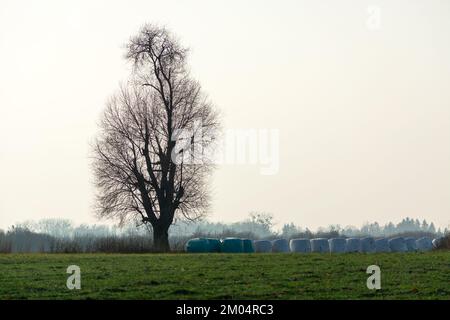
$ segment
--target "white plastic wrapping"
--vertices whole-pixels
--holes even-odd
[[[265,240],[257,240],[253,242],[254,248],[256,253],[268,253],[272,252],[272,245],[271,241]]]
[[[328,240],[329,244],[330,252],[333,253],[342,253],[346,252],[346,239],[342,238],[333,238]]]
[[[410,238],[405,238],[405,241],[408,253],[409,252],[413,252],[417,251],[416,240],[417,239],[413,238],[409,237]]]
[[[272,241],[272,252],[279,253],[286,253],[290,251],[288,241],[285,239],[279,239]]]
[[[355,252],[359,252],[361,247],[361,242],[359,238],[350,238],[346,239],[346,252],[351,252],[349,253]]]
[[[405,239],[402,237],[395,237],[397,238],[390,239],[389,242],[389,246],[391,250],[391,252],[407,252],[407,248]]]
[[[290,240],[290,248],[291,252],[300,253],[307,253],[311,252],[311,248],[310,241],[309,239],[294,239]]]
[[[375,245],[376,251],[377,253],[386,252],[391,252],[388,239],[385,238],[375,239]]]
[[[311,251],[314,252],[321,253],[325,253],[329,252],[329,246],[328,239],[324,238],[315,238],[317,239],[312,239],[310,240],[311,246]]]
[[[376,247],[374,238],[370,237],[366,237],[361,239],[360,252],[367,253],[372,253],[376,251]]]
[[[417,239],[416,244],[418,252],[419,251],[429,251],[433,249],[432,239],[431,241],[431,239],[427,237],[422,237],[424,238]]]

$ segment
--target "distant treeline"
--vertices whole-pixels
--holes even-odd
[[[343,227],[339,225],[332,225],[325,229],[319,228],[319,231],[327,232],[328,231],[336,231],[338,234],[350,237],[366,236],[379,237],[389,237],[401,234],[427,234],[431,235],[442,236],[450,231],[447,229],[436,228],[433,222],[429,223],[425,220],[421,221],[418,219],[413,219],[408,217],[396,224],[390,222],[384,225],[380,225],[378,222],[364,224],[361,228],[351,226]],[[282,230],[282,234],[288,235],[291,234],[308,232],[308,229],[304,230],[292,224],[285,224]]]
[[[57,253],[100,252],[111,253],[115,252],[128,253],[151,252],[152,248],[151,230],[142,225],[138,226],[134,223],[121,227],[101,225],[76,225],[71,221],[63,219],[44,219],[37,221],[29,221],[17,224],[5,231],[0,230],[0,252],[6,253],[15,252],[44,252]],[[255,239],[298,238],[313,238],[322,237],[326,238],[363,236],[384,237],[391,237],[399,235],[418,237],[424,236],[439,237],[449,233],[448,229],[436,229],[433,223],[416,219],[406,218],[397,224],[391,223],[380,225],[376,222],[365,224],[361,228],[333,225],[326,228],[320,228],[314,232],[291,223],[283,225],[280,231],[275,230],[273,215],[261,213],[252,213],[245,221],[231,223],[216,223],[207,221],[192,223],[177,221],[170,230],[170,238],[172,250],[181,251],[188,239],[196,237],[212,237],[217,238],[234,237]]]

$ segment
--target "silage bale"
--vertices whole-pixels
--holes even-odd
[[[397,237],[389,240],[389,245],[391,252],[406,252],[407,250],[407,248],[405,240],[403,237]]]
[[[253,242],[255,252],[260,253],[268,253],[272,252],[272,242],[267,240],[257,240]]]
[[[222,240],[221,245],[221,252],[226,253],[242,253],[243,251],[243,243],[242,239],[234,238],[226,238]]]
[[[328,239],[324,238],[315,238],[317,239],[312,239],[310,240],[311,246],[311,250],[312,252],[323,253],[329,252],[329,246]]]
[[[388,239],[384,238],[380,238],[380,239],[375,240],[375,245],[377,254],[379,252],[390,252],[389,242]]]
[[[436,239],[436,238],[432,240],[433,248],[438,248],[440,243],[439,240],[440,239]]]
[[[367,253],[372,253],[376,251],[376,249],[375,240],[371,237],[365,237],[360,240],[360,252]]]
[[[307,253],[311,252],[311,248],[310,241],[309,239],[291,239],[289,244],[291,252],[300,253]]]
[[[424,237],[417,240],[416,241],[417,250],[420,251],[429,251],[433,249],[432,239],[431,241],[431,239],[427,237]]]
[[[417,250],[416,241],[416,239],[411,237],[407,238],[405,238],[405,241],[408,253],[409,252],[413,252]]]
[[[195,239],[190,239],[186,244],[185,248],[186,252],[191,253],[204,253],[208,252],[208,240],[203,238],[193,238]]]
[[[221,243],[219,239],[209,238],[207,239],[208,243],[208,252],[215,253],[222,251],[221,250]]]
[[[444,242],[445,238],[443,237],[439,237],[441,238],[437,238],[432,240],[433,248],[435,248],[435,249],[440,247]]]
[[[272,252],[279,253],[286,253],[290,251],[288,241],[285,239],[278,239],[272,241]]]
[[[254,248],[253,241],[249,239],[243,239],[243,252],[246,253],[253,253],[255,252]]]
[[[342,238],[333,238],[328,240],[329,244],[329,248],[331,253],[342,253],[346,252],[346,239]]]
[[[361,247],[361,240],[358,238],[349,238],[347,239],[346,240],[346,252],[352,253],[355,252],[359,252]]]

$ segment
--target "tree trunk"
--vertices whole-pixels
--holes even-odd
[[[168,236],[168,229],[170,228],[163,225],[157,225],[153,227],[153,245],[155,252],[160,252],[164,253],[166,252],[170,252],[170,248]]]

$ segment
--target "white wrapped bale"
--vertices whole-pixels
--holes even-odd
[[[328,240],[329,244],[330,252],[333,253],[342,253],[346,252],[346,239],[342,238],[333,238]]]
[[[415,252],[417,249],[416,243],[416,239],[414,238],[408,237],[410,238],[405,238],[405,241],[408,253],[409,252]]]
[[[398,237],[389,240],[389,245],[391,252],[407,252],[407,249],[405,239],[402,237]]]
[[[300,253],[310,253],[311,251],[310,239],[293,239],[291,240],[290,241],[290,248],[291,252]]]
[[[445,239],[444,237],[440,237],[442,238],[433,239],[432,244],[433,244],[433,248],[435,248],[435,249],[440,247],[441,245],[445,243]]]
[[[375,244],[376,250],[377,253],[384,252],[390,252],[389,242],[388,239],[384,238],[380,238],[380,239],[375,240]]]
[[[438,248],[440,243],[440,239],[433,239],[432,244],[433,244],[433,248]]]
[[[311,239],[310,242],[311,246],[311,250],[312,252],[323,253],[329,252],[329,246],[328,239],[324,238],[317,238],[315,239]]]
[[[349,253],[355,252],[360,252],[361,242],[359,238],[349,238],[347,239],[346,240],[346,252],[351,252]]]
[[[420,251],[429,251],[433,249],[432,239],[431,241],[431,239],[427,237],[424,237],[417,240],[416,241],[417,250]]]
[[[271,241],[265,240],[257,240],[253,242],[254,248],[256,253],[268,253],[272,252],[272,245]]]
[[[367,238],[362,238],[360,244],[360,252],[367,253],[372,253],[376,251],[376,249],[375,240],[371,237],[365,237]]]
[[[272,252],[277,253],[286,253],[290,251],[289,248],[289,244],[287,240],[285,239],[279,239],[272,241]]]

